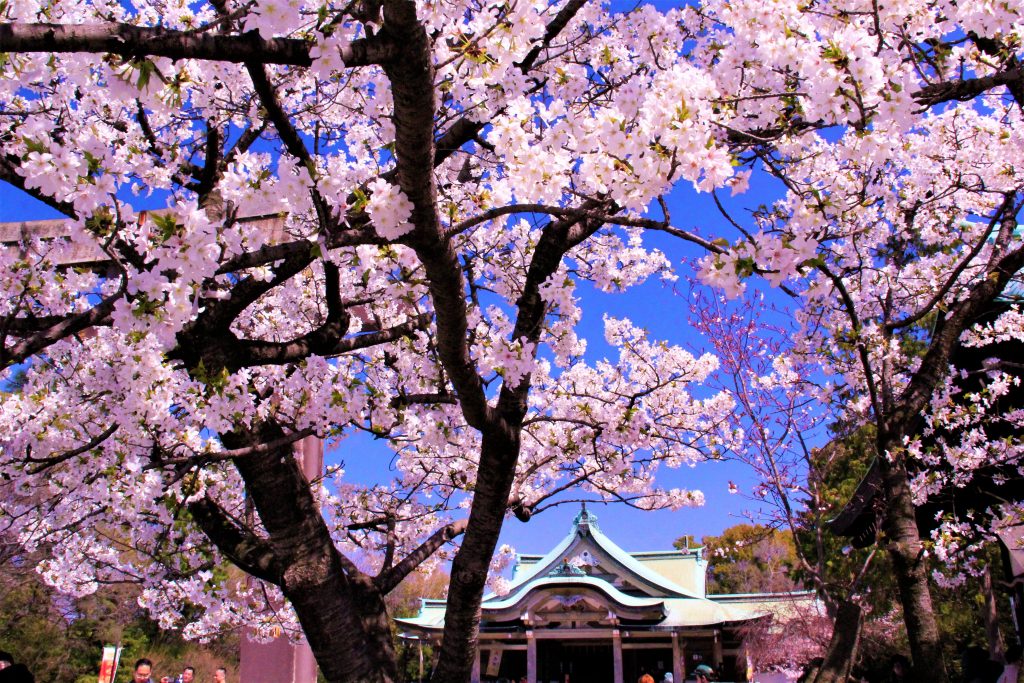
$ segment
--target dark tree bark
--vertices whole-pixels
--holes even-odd
[[[257,31],[241,34],[201,33],[117,23],[86,25],[6,23],[0,23],[0,52],[73,52],[115,54],[127,58],[160,56],[175,59],[197,59],[239,63],[246,62],[303,66],[311,66],[310,43],[304,40],[284,38],[261,38]],[[378,63],[393,53],[393,46],[380,40],[358,39],[343,50],[342,57],[348,67]]]
[[[235,464],[245,483],[247,491],[268,534],[266,542],[274,557],[281,590],[294,608],[322,672],[330,683],[361,681],[385,683],[397,680],[397,667],[383,595],[369,576],[361,572],[337,551],[307,481],[289,447],[277,452],[236,459]],[[279,431],[267,424],[253,434],[225,436],[225,446],[236,448],[252,445],[252,436],[258,436],[260,442],[274,438]]]
[[[838,605],[833,634],[827,652],[819,670],[813,679],[814,683],[845,683],[849,676],[858,654],[863,623],[862,607],[850,600],[845,600]]]
[[[901,461],[890,463],[881,457],[883,472],[883,487],[888,503],[882,529],[884,541],[893,560],[910,646],[914,680],[931,681],[946,681],[947,675],[943,660],[938,628],[931,599],[927,567],[919,534],[906,470]],[[892,440],[879,440],[880,454],[897,445]]]
[[[999,611],[993,583],[991,566],[987,566],[982,576],[982,584],[985,601],[983,608],[983,617],[988,644],[989,656],[994,661],[1001,662],[1005,661],[1005,644],[999,624]]]

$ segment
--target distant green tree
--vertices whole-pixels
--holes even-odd
[[[413,617],[419,612],[420,598],[440,598],[444,597],[450,576],[443,569],[428,573],[413,572],[386,597],[389,613],[392,617]],[[396,654],[402,680],[407,681],[420,681],[420,660],[422,652],[424,679],[428,678],[431,671],[434,658],[434,649],[432,645],[422,642],[399,638],[398,629],[394,629]]]
[[[152,658],[160,675],[178,673],[185,662],[196,667],[198,680],[209,680],[216,666],[225,666],[232,673],[238,666],[238,639],[236,634],[226,634],[213,643],[201,645],[183,640],[179,634],[160,630],[137,604],[138,588],[126,585],[105,587],[93,594],[75,600],[59,595],[44,583],[35,568],[41,556],[15,552],[15,545],[0,543],[0,649],[11,652],[17,661],[25,663],[40,683],[96,683],[103,644],[118,643],[123,647],[117,683],[128,683],[131,679],[131,665],[138,657]]]
[[[704,536],[702,540],[708,565],[708,593],[742,593],[791,591],[802,587],[794,577],[797,558],[793,539],[790,533],[758,525],[740,524],[726,529],[720,536]],[[676,547],[683,547],[688,540],[684,537],[675,542]]]

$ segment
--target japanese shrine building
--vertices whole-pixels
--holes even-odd
[[[700,548],[679,550],[627,553],[600,531],[596,517],[584,507],[574,520],[570,533],[547,555],[519,555],[508,593],[487,595],[483,598],[479,651],[472,682],[504,680],[518,682],[524,675],[530,683],[619,683],[636,681],[643,673],[651,673],[657,682],[668,671],[678,683],[696,666],[706,662],[722,673],[721,680],[747,680],[747,667],[743,644],[744,627],[800,604],[814,604],[812,593],[707,595],[705,587],[707,563]],[[395,620],[404,637],[440,642],[446,601],[423,599],[417,617]]]

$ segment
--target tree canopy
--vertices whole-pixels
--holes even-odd
[[[930,490],[927,475],[908,477],[908,459],[946,458],[963,478],[985,460],[1019,458],[1020,439],[985,440],[982,423],[997,420],[1019,428],[1021,412],[1001,413],[995,400],[1014,381],[1001,358],[986,366],[986,388],[970,404],[946,402],[959,378],[949,360],[964,332],[979,346],[1020,332],[1021,311],[1013,306],[991,324],[970,328],[1024,267],[1024,246],[1015,229],[1022,200],[1017,159],[1021,144],[1020,8],[1016,3],[840,0],[814,3],[709,0],[662,12],[646,5],[624,12],[583,0],[481,3],[473,0],[68,1],[6,0],[0,4],[0,178],[67,216],[67,238],[18,237],[0,251],[0,365],[26,373],[23,387],[0,402],[2,523],[29,550],[45,543],[44,578],[62,591],[83,596],[104,582],[139,582],[143,603],[160,622],[200,638],[230,623],[303,630],[328,681],[393,680],[397,672],[384,597],[414,569],[451,552],[450,602],[435,678],[467,679],[488,566],[506,515],[524,520],[569,496],[652,508],[700,503],[699,492],[659,489],[655,472],[743,448],[745,434],[730,421],[738,394],[703,385],[720,361],[661,342],[628,319],[604,319],[613,359],[593,360],[580,333],[580,282],[619,292],[653,277],[690,275],[642,238],[655,230],[702,249],[701,279],[737,296],[751,276],[785,287],[798,311],[795,347],[757,382],[785,393],[814,384],[813,400],[842,403],[847,419],[873,424],[882,461],[884,524],[920,677],[941,682],[944,673],[912,505]],[[353,486],[337,468],[309,481],[291,452],[303,438],[340,439],[357,429],[385,439],[394,451],[394,477],[370,486]],[[778,202],[729,219],[727,231],[687,230],[671,218],[667,196],[674,186],[739,193],[769,175],[782,183]],[[919,441],[937,422],[962,426],[933,453]],[[256,580],[242,587],[227,581],[222,562],[231,561]],[[796,356],[815,366],[810,377],[794,371]]]

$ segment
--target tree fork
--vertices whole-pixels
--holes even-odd
[[[369,577],[361,572],[338,552],[290,446],[273,452],[239,459],[235,462],[269,537],[268,542],[284,567],[280,588],[294,609],[320,668],[329,683],[390,683],[397,680],[397,665],[383,596]],[[266,440],[279,430],[265,424],[252,430],[252,434]],[[237,435],[225,435],[224,443],[233,447],[247,445]]]

